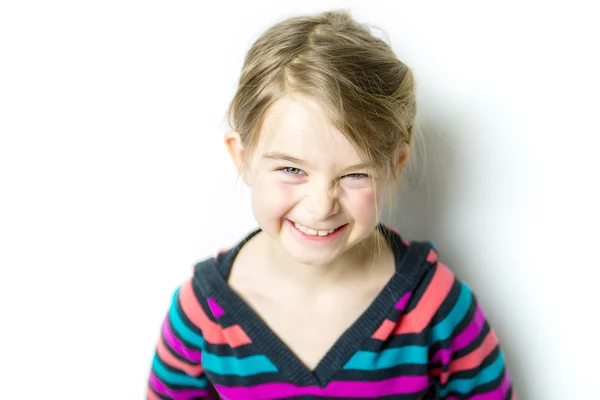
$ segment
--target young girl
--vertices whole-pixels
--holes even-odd
[[[252,208],[259,226],[236,246],[196,265],[192,276],[175,291],[158,343],[147,388],[147,399],[423,399],[459,399],[502,400],[515,398],[501,349],[472,292],[439,259],[431,243],[409,242],[380,222],[381,199],[396,183],[409,153],[416,111],[412,70],[396,58],[389,46],[344,12],[327,12],[318,15],[290,18],[270,28],[254,43],[246,57],[237,92],[228,111],[233,131],[224,136],[226,147],[252,194]]]

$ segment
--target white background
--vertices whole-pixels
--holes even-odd
[[[0,6],[0,344],[0,397],[20,399],[142,399],[154,345],[174,288],[190,275],[192,264],[234,243],[255,226],[247,200],[249,192],[239,185],[222,143],[226,112],[246,49],[264,29],[285,16],[334,8],[349,8],[357,20],[379,26],[386,32],[398,56],[414,70],[418,84],[420,148],[426,147],[395,203],[394,224],[409,238],[434,240],[447,264],[474,289],[501,341],[520,398],[529,400],[600,399],[598,380],[598,222],[599,72],[597,11],[582,2],[484,1],[320,1],[279,2],[121,1],[5,1]]]

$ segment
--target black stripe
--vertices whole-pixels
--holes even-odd
[[[248,376],[232,375],[222,375],[206,370],[206,374],[212,384],[230,387],[249,387],[262,384],[273,383],[287,383],[288,381],[287,377],[279,372],[270,372],[257,374]]]
[[[169,320],[168,319],[168,324],[171,331],[175,337],[177,339],[188,348],[197,351],[202,351],[202,348],[190,343],[183,339],[180,335],[174,328],[171,321]],[[166,344],[166,339],[165,342]]]
[[[387,349],[414,345],[421,346],[428,346],[427,336],[420,333],[409,333],[411,334],[391,335],[384,341],[370,338],[363,345],[361,350],[378,352]]]
[[[208,304],[208,297],[202,295],[202,290],[199,283],[197,279],[193,278],[192,281],[192,289],[195,297],[202,310],[206,316],[211,322],[215,323],[219,323],[214,316],[210,307]],[[208,259],[196,265],[195,269],[210,268],[212,264],[211,259]]]
[[[429,325],[434,326],[439,322],[443,320],[454,308],[460,295],[461,291],[461,282],[455,279],[451,286],[450,290],[440,305],[440,306],[433,316],[431,321]]]
[[[170,330],[177,339],[188,348],[198,351],[202,351],[202,348],[194,344],[190,343],[180,336],[179,332],[174,328],[172,321],[168,318],[168,323]],[[180,317],[186,326],[189,328],[194,325],[187,319],[180,308],[179,304],[176,304],[177,311]],[[193,331],[198,332],[200,331],[197,328]],[[202,336],[200,332],[198,334]]]
[[[402,364],[390,368],[374,370],[342,370],[337,373],[335,377],[335,381],[354,381],[375,382],[398,377],[411,376],[417,376],[428,375],[428,364]]]
[[[252,343],[244,345],[234,348],[227,344],[213,344],[205,340],[205,352],[220,356],[228,356],[245,357],[258,354]]]
[[[165,339],[161,335],[161,339],[160,339],[163,343],[165,347],[173,357],[179,360],[192,367],[197,365],[189,360],[178,353],[167,343]],[[161,359],[157,352],[156,354],[159,359],[160,359],[163,364],[165,364],[165,363],[162,358]],[[180,371],[178,372],[182,372],[184,371]]]
[[[469,354],[478,348],[483,342],[491,329],[487,321],[482,328],[478,336],[467,346],[457,351],[452,354],[452,360],[460,358]]]
[[[484,369],[490,365],[497,360],[500,355],[500,350],[497,345],[496,348],[486,357],[482,361],[479,366],[475,368],[463,371],[459,371],[454,373],[450,375],[449,380],[464,379],[469,379],[474,377],[480,373]]]
[[[203,390],[199,388],[194,386],[174,384],[171,384],[161,379],[158,373],[152,368],[152,372],[155,374],[156,378],[168,388],[172,390]],[[209,383],[207,377],[203,375],[199,377],[193,377],[199,380],[206,380],[208,384]],[[178,373],[183,373],[183,371],[180,371],[172,368],[168,368],[170,371]],[[163,366],[167,367],[163,362]]]
[[[162,366],[166,369],[174,373],[183,374],[190,377],[199,379],[204,377],[204,373],[203,372],[198,375],[191,375],[184,371],[178,368],[171,366],[164,361],[164,360],[159,357],[158,358]],[[193,367],[197,365],[198,364],[191,364],[188,362],[185,363]]]
[[[506,372],[506,368],[503,368],[502,373],[494,380],[482,385],[476,387],[470,392],[466,394],[462,394],[454,391],[447,393],[447,396],[453,396],[460,400],[467,400],[471,398],[476,395],[489,393],[500,387],[505,377]]]
[[[467,312],[461,321],[457,325],[452,332],[450,336],[446,339],[433,343],[430,348],[430,358],[441,348],[447,349],[451,347],[452,343],[458,335],[462,333],[465,329],[473,320],[477,307],[475,300],[471,293],[471,303]]]

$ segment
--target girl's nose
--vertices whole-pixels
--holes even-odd
[[[337,190],[333,189],[326,189],[328,190],[313,188],[307,203],[307,210],[319,220],[323,220],[339,212],[339,203],[337,194]]]

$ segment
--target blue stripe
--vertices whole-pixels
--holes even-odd
[[[359,351],[344,365],[343,370],[378,370],[393,367],[404,364],[427,364],[428,360],[428,347],[424,346],[405,346],[403,347],[388,349],[381,352]]]
[[[264,355],[256,355],[243,358],[239,358],[232,356],[220,356],[208,353],[203,353],[202,364],[206,370],[221,375],[226,375],[249,376],[269,372],[278,372],[278,370],[272,362]]]
[[[169,318],[171,325],[176,332],[183,339],[188,343],[199,348],[204,348],[204,340],[202,336],[195,332],[190,329],[183,321],[179,315],[176,305],[177,300],[179,293],[179,287],[175,292],[171,303],[171,307],[169,311]]]
[[[160,379],[162,381],[170,385],[180,385],[189,387],[202,388],[200,389],[206,388],[207,384],[207,380],[205,377],[201,378],[197,378],[183,374],[173,372],[166,368],[157,356],[155,356],[152,364],[152,368],[155,373]]]
[[[440,322],[432,328],[431,339],[432,344],[438,341],[446,340],[451,337],[454,330],[466,315],[472,302],[472,294],[470,289],[463,283],[461,283],[461,288],[459,296],[453,308],[447,316]]]
[[[502,373],[504,369],[504,360],[502,352],[499,352],[498,356],[494,362],[484,369],[479,372],[475,377],[468,379],[460,379],[450,380],[446,385],[441,388],[440,393],[440,397],[444,397],[450,392],[457,392],[463,394],[469,393],[477,387],[491,382],[499,377]]]

